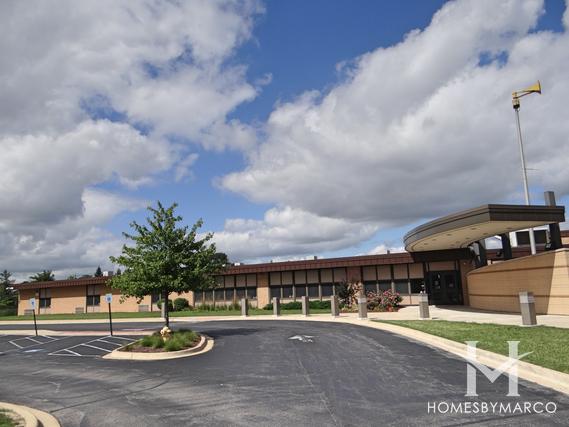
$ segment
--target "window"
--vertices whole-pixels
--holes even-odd
[[[306,289],[304,285],[296,285],[295,287],[296,297],[298,298],[304,296],[306,296]]]
[[[242,288],[237,288],[235,289],[236,295],[237,298],[240,299],[245,298],[245,289],[244,287]]]
[[[224,289],[215,289],[213,292],[214,301],[224,301]]]
[[[322,295],[323,297],[327,297],[333,295],[333,285],[331,284],[322,284],[321,287],[322,291]]]
[[[270,290],[270,294],[271,298],[276,297],[281,298],[281,288],[279,287],[271,287]]]
[[[233,301],[234,297],[235,297],[234,290],[233,288],[226,288],[225,291],[225,297],[227,301]]]
[[[424,280],[422,279],[412,279],[410,280],[411,284],[411,293],[420,293],[423,289],[422,285],[424,284]]]
[[[283,294],[283,298],[292,298],[293,296],[293,292],[292,286],[283,286],[282,288]]]
[[[205,301],[208,302],[213,302],[213,292],[212,290],[208,290],[206,291],[205,292]]]
[[[96,285],[88,285],[87,288],[86,306],[99,306],[100,304],[100,291],[98,286]]]
[[[39,296],[40,296],[39,303],[39,308],[50,308],[51,306],[51,289],[47,288],[49,289],[40,289]]]
[[[308,288],[308,293],[309,297],[314,297],[318,298],[319,296],[319,294],[318,285],[309,285]]]
[[[391,281],[384,280],[380,280],[379,283],[379,288],[380,292],[385,292],[383,291],[391,290]]]
[[[296,271],[294,272],[294,276],[295,284],[305,284],[306,282],[306,271],[304,270],[299,270],[301,271]]]
[[[395,292],[402,294],[409,294],[408,283],[405,279],[405,281],[395,281]]]
[[[376,281],[374,280],[372,281],[364,281],[364,288],[366,293],[369,292],[377,293],[377,288]]]
[[[247,288],[247,297],[250,298],[255,299],[257,296],[257,288],[255,287],[251,287]]]

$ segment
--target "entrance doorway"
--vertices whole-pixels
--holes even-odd
[[[463,304],[462,292],[460,284],[460,278],[457,271],[436,271],[434,272],[429,272],[428,275],[430,302],[436,305],[459,305]]]

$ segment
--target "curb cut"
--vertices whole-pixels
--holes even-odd
[[[5,409],[13,412],[23,418],[25,427],[37,427],[41,425],[43,427],[61,427],[59,421],[52,415],[46,412],[36,409],[24,406],[4,402],[0,402],[0,409]]]
[[[168,352],[146,353],[121,351],[125,346],[120,347],[105,355],[102,359],[113,360],[127,360],[150,361],[168,360],[198,355],[210,351],[214,345],[214,341],[212,338],[202,334],[200,341],[197,346],[187,349],[176,351]]]

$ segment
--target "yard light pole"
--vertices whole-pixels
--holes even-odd
[[[525,159],[519,115],[520,103],[520,98],[533,93],[537,93],[541,94],[541,86],[539,80],[536,84],[526,89],[512,93],[512,101],[515,114],[521,161],[523,182],[525,194],[526,205],[530,205],[530,198]],[[536,246],[533,228],[529,228],[529,234],[531,254],[536,254]]]

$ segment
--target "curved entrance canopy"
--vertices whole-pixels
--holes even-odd
[[[529,228],[565,221],[565,210],[564,206],[522,205],[507,205],[489,204],[453,214],[434,220],[419,226],[407,233],[404,237],[405,249],[409,252],[431,251],[436,250],[464,248],[475,242],[492,236]]]

